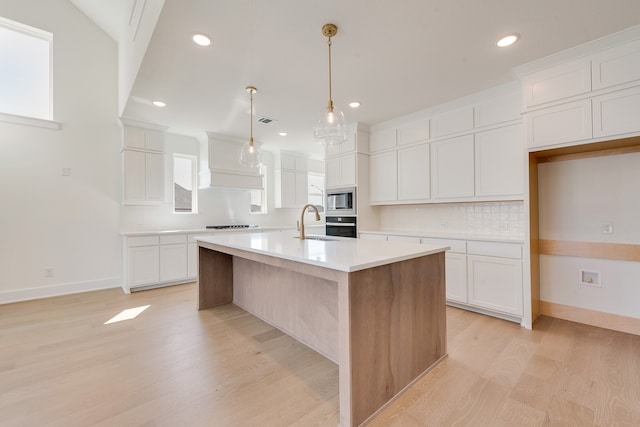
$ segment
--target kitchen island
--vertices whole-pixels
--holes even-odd
[[[338,364],[339,369],[340,421],[343,427],[360,425],[446,356],[445,272],[444,253],[448,247],[406,243],[378,242],[346,238],[298,239],[294,231],[197,237],[199,252],[198,310],[202,310],[224,304],[233,303],[280,329]]]

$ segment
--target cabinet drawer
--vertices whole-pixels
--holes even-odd
[[[130,247],[149,246],[158,245],[159,241],[158,236],[138,236],[134,237],[127,237],[127,246]]]
[[[422,244],[431,244],[441,246],[449,246],[450,248],[448,252],[465,254],[467,251],[467,242],[464,240],[447,239],[433,238],[428,238],[424,237],[420,240]]]
[[[468,254],[491,256],[504,258],[521,259],[522,257],[522,245],[518,244],[495,242],[490,242],[468,241],[467,244],[467,250]]]
[[[161,235],[159,239],[160,244],[175,244],[186,243],[187,239],[187,236],[183,234],[176,234],[174,235]]]

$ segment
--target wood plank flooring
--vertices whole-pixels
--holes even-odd
[[[232,304],[198,312],[195,283],[125,295],[114,289],[0,306],[0,426],[336,426],[338,422],[338,372],[335,364]],[[534,331],[527,331],[512,323],[453,308],[447,308],[449,357],[424,377],[369,424],[373,426],[640,426],[640,337],[546,317],[539,320]],[[124,309],[150,305],[135,319],[109,324],[103,324]]]

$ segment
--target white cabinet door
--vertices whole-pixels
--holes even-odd
[[[188,243],[187,246],[187,278],[197,278],[198,274],[198,261],[199,251],[197,243]]]
[[[160,276],[160,281],[172,281],[185,279],[187,276],[187,244],[170,244],[168,245],[160,245],[159,248]]]
[[[446,140],[431,143],[433,197],[437,199],[449,199],[474,197],[474,138],[472,134]]]
[[[445,112],[431,118],[430,123],[430,130],[431,138],[439,138],[458,133],[472,130],[474,125],[473,107],[465,107],[460,109]]]
[[[124,150],[123,155],[124,159],[123,164],[123,204],[145,204],[162,203],[164,196],[164,159],[163,154],[129,150]]]
[[[475,195],[479,197],[502,196],[515,196],[522,197],[524,193],[524,179],[525,151],[521,125],[515,125],[482,132],[475,134]]]
[[[397,201],[397,168],[396,151],[390,151],[370,156],[370,199],[372,203],[378,202]]]
[[[277,208],[294,208],[296,205],[296,173],[291,170],[276,170],[274,176],[276,177],[275,206]]]
[[[396,141],[397,137],[395,128],[390,128],[388,129],[384,129],[372,131],[370,134],[369,147],[370,145],[370,152],[374,152],[392,148],[396,147]]]
[[[295,181],[295,207],[303,207],[308,201],[308,174],[305,172],[296,172],[294,177]]]
[[[163,154],[145,153],[146,169],[146,200],[154,202],[162,202],[164,198],[164,158]]]
[[[640,131],[640,87],[635,87],[630,89],[613,92],[593,98],[593,137],[611,136],[627,133],[634,133]]]
[[[429,144],[422,144],[408,148],[399,149],[397,153],[398,195],[398,200],[424,200],[430,198],[430,151]]]
[[[326,159],[326,184],[327,188],[343,187],[356,185],[356,153],[352,153],[347,155],[343,155],[336,157]]]
[[[423,119],[402,126],[397,129],[397,142],[398,146],[415,143],[429,140],[429,119]]]
[[[636,40],[616,47],[604,50],[596,54],[592,58],[592,89],[595,90],[606,88],[640,79],[640,40]]]
[[[146,166],[145,153],[140,151],[124,150],[123,155],[123,203],[128,204],[146,200]]]
[[[556,144],[578,141],[592,138],[592,125],[591,102],[590,98],[549,108],[542,109],[526,114],[525,119],[527,142],[529,147],[543,147]]]
[[[523,88],[525,105],[527,108],[545,103],[554,101],[589,92],[591,91],[591,64],[590,59],[587,58],[565,63],[528,75],[523,78]]]
[[[151,246],[129,247],[127,251],[128,258],[127,263],[128,267],[127,280],[129,287],[133,287],[151,284],[155,283],[159,281],[159,250],[157,245]]]
[[[445,257],[446,295],[446,299],[456,302],[467,304],[468,302],[467,283],[467,257],[465,254],[446,252]]]
[[[512,315],[521,316],[523,312],[522,285],[522,260],[472,255],[468,255],[468,276],[469,304],[483,308]]]

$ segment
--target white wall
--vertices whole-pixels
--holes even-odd
[[[539,164],[538,168],[540,205],[539,220],[540,239],[594,242],[607,242],[639,244],[640,238],[640,153],[580,159]],[[640,263],[621,261],[541,255],[541,299],[545,301],[610,313],[640,318]],[[601,273],[602,287],[579,285],[579,269],[595,270]],[[601,234],[601,224],[613,222],[614,234]]]
[[[120,176],[120,146],[117,122],[117,53],[115,43],[66,0],[3,0],[0,4],[0,15],[54,33],[54,120],[61,123],[61,130],[54,130],[2,122],[0,126],[0,193],[2,200],[0,215],[0,303],[69,292],[119,286],[121,277],[119,224]],[[54,277],[45,278],[45,268],[54,268]],[[62,177],[62,168],[71,168],[71,176]]]

